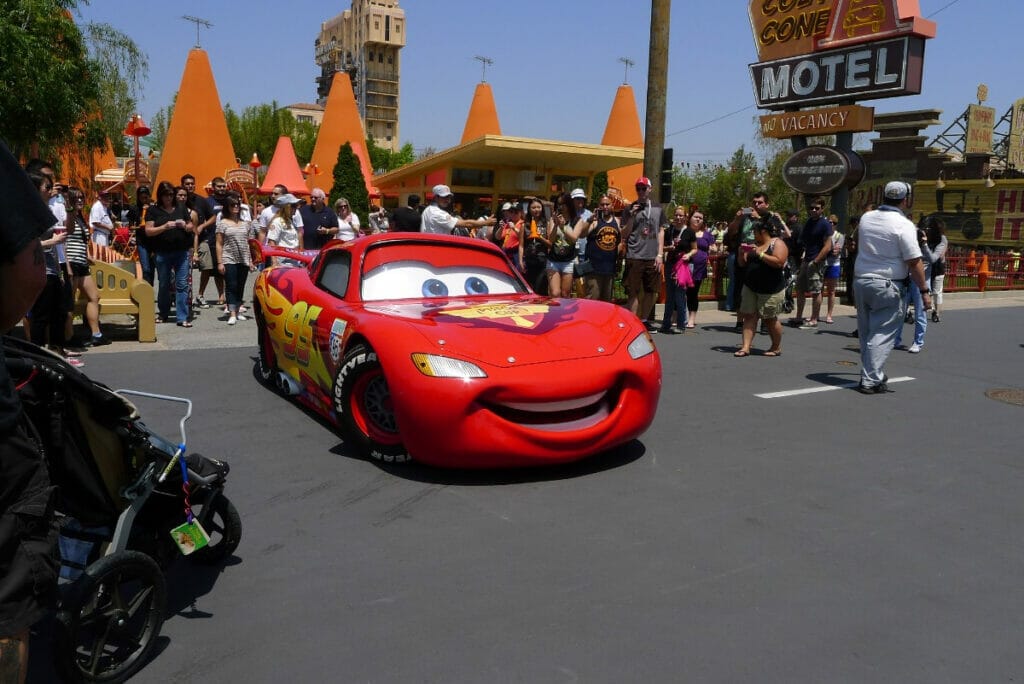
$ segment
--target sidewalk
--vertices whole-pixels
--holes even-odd
[[[90,350],[87,355],[123,352],[169,350],[194,350],[218,348],[255,348],[257,344],[256,324],[252,317],[233,326],[226,325],[227,318],[215,304],[207,309],[199,309],[192,328],[183,328],[170,323],[157,325],[157,341],[153,343],[138,343],[134,338],[134,331],[127,316],[108,316],[100,324],[113,341],[111,345]],[[944,311],[980,308],[992,308],[1024,306],[1024,290],[1011,291],[950,293],[944,295]],[[697,320],[697,335],[703,326],[733,324],[736,314],[718,308],[719,302],[700,302]],[[843,318],[851,322],[856,313],[854,307],[837,303],[833,317],[838,320]],[[245,302],[251,310],[253,277],[247,282]],[[209,299],[216,300],[215,289],[211,281],[207,289]],[[659,304],[656,309],[659,322],[663,311],[663,305]],[[809,314],[810,301],[804,314]],[[784,320],[795,314],[786,314]]]

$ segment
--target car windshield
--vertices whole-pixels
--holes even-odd
[[[521,293],[526,291],[519,279],[510,271],[507,261],[500,255],[476,248],[466,248],[454,245],[409,244],[385,245],[370,251],[365,258],[361,290],[363,301],[506,295]]]

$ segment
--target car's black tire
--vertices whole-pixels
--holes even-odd
[[[102,557],[88,567],[69,589],[57,614],[57,664],[67,681],[118,682],[127,680],[145,666],[153,654],[164,618],[166,603],[166,586],[164,577],[157,563],[146,554],[129,550]]]
[[[260,380],[271,387],[276,387],[274,377],[277,372],[276,358],[269,332],[264,316],[260,307],[256,304],[254,314],[257,322],[258,336],[258,351],[257,370]]]
[[[334,387],[333,402],[346,440],[362,453],[374,459],[391,463],[402,463],[410,460],[402,440],[391,404],[390,391],[377,355],[372,349],[363,345],[355,345],[346,354],[336,376]]]
[[[194,514],[210,537],[210,541],[208,545],[193,552],[187,558],[193,561],[209,565],[218,564],[235,551],[241,539],[242,525],[240,515],[231,501],[222,493],[215,498],[210,506],[192,505]]]

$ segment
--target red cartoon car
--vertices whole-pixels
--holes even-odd
[[[337,424],[346,442],[370,457],[394,463],[411,459],[438,466],[486,468],[557,463],[584,458],[637,438],[653,421],[660,392],[661,364],[653,343],[639,320],[620,306],[588,300],[547,298],[533,294],[500,249],[487,242],[459,237],[406,233],[392,233],[327,244],[318,254],[254,246],[258,257],[275,256],[293,259],[293,264],[264,269],[255,282],[255,314],[259,331],[259,376]]]

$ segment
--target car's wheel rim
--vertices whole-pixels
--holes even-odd
[[[381,444],[396,445],[401,443],[393,410],[390,392],[382,372],[378,369],[363,373],[356,381],[353,388],[350,411],[353,419],[361,432],[371,439]]]

